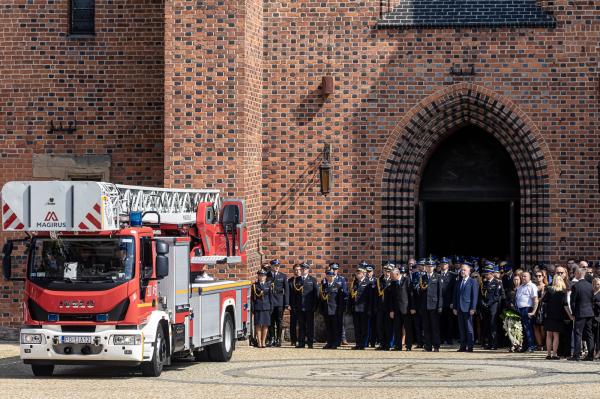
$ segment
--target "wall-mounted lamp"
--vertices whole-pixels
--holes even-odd
[[[332,168],[330,162],[330,153],[331,149],[330,144],[326,143],[323,150],[323,161],[319,167],[320,179],[320,187],[322,195],[326,195],[330,192],[331,188],[331,184]]]
[[[322,97],[327,98],[333,93],[334,89],[333,77],[331,76],[323,76],[322,79],[320,88]]]

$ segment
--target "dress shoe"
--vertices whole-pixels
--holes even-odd
[[[468,351],[464,348],[460,348],[456,351],[459,352],[465,352]]]
[[[321,348],[323,349],[331,349],[331,346],[328,344],[326,344],[326,345]]]
[[[465,351],[469,352],[473,352],[473,348],[467,348],[467,350]]]
[[[570,357],[566,360],[571,361],[579,361],[581,360],[580,357],[576,356],[572,356],[574,357]]]
[[[588,356],[582,359],[584,361],[589,361],[593,362],[595,360],[593,359],[595,358],[591,357]]]
[[[295,348],[304,348],[305,346],[305,344],[297,343],[295,346]]]
[[[437,347],[432,350],[435,352],[439,352],[439,347],[438,349]]]
[[[309,344],[307,345],[309,349],[313,349],[313,344]]]

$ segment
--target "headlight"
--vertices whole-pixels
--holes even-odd
[[[114,345],[137,345],[141,344],[141,335],[114,335],[113,337],[113,341]]]
[[[41,344],[42,342],[42,334],[36,334],[22,333],[21,336],[21,343],[26,344]]]

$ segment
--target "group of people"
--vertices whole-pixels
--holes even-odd
[[[568,265],[555,267],[535,266],[529,270],[513,269],[509,262],[496,262],[474,258],[431,258],[418,260],[410,259],[407,264],[397,265],[391,261],[383,263],[381,276],[374,276],[374,266],[366,262],[359,263],[350,283],[338,273],[340,266],[336,263],[330,263],[320,283],[311,273],[311,265],[305,262],[294,266],[294,275],[288,278],[280,269],[281,262],[275,259],[258,271],[258,278],[252,287],[252,307],[255,330],[254,345],[258,347],[281,346],[283,311],[289,310],[290,341],[296,348],[313,347],[315,313],[320,311],[325,323],[326,342],[322,349],[335,349],[346,343],[344,316],[346,312],[352,315],[355,340],[352,349],[363,350],[369,346],[381,350],[411,350],[415,347],[437,352],[442,344],[452,345],[458,337],[459,351],[472,352],[476,343],[492,351],[504,346],[514,351],[531,352],[545,349],[549,360],[566,357],[572,360],[593,360],[598,354],[600,347],[600,267],[592,268],[584,261],[569,260]]]

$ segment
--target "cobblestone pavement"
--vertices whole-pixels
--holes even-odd
[[[179,362],[166,369],[160,378],[142,378],[135,369],[98,367],[58,366],[52,378],[33,378],[29,367],[22,364],[18,358],[18,346],[9,344],[0,344],[0,398],[146,398],[187,396],[216,399],[227,398],[402,398],[488,398],[600,398],[600,362],[546,361],[543,353],[527,354],[513,354],[500,351],[481,351],[467,354],[455,352],[454,348],[444,348],[440,353],[425,353],[419,350],[400,352],[352,351],[346,348],[335,351],[284,348],[257,349],[239,345],[230,363],[207,363]]]

